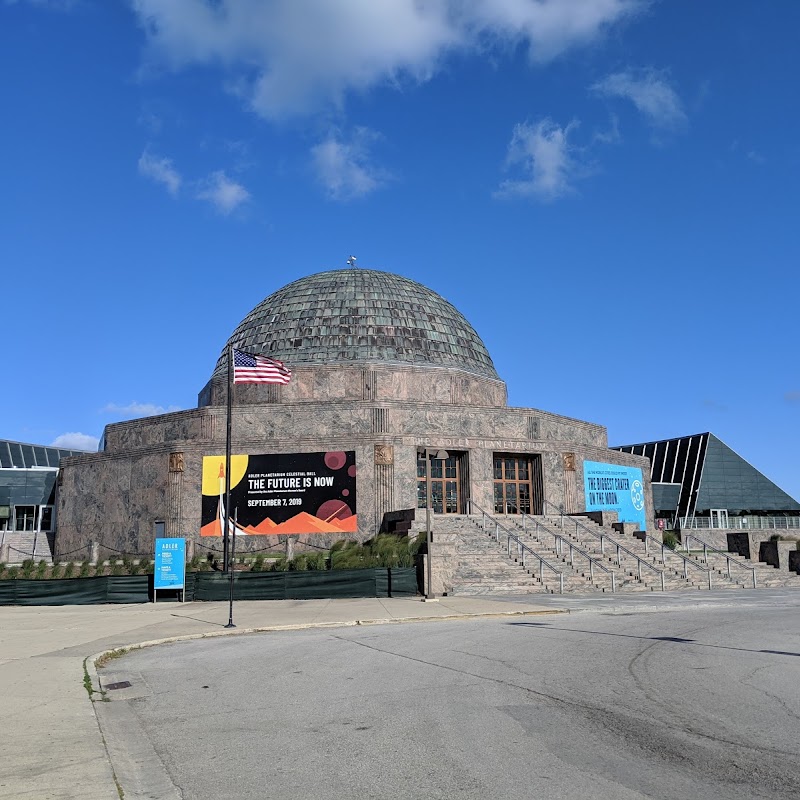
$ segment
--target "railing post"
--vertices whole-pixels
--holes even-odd
[[[611,573],[612,593],[616,593],[616,581],[615,574],[612,570]]]
[[[523,532],[527,532],[526,521],[527,523],[527,514],[526,516],[523,512]]]
[[[485,532],[486,529],[486,512],[482,512],[482,527]]]
[[[589,563],[590,567],[590,578],[593,583],[594,579],[594,563],[591,559]]]
[[[499,524],[496,520],[495,523],[495,540],[499,542]]]
[[[709,567],[708,572],[708,588],[710,592],[712,588],[712,571]]]
[[[660,574],[661,586],[662,592],[665,591],[665,586],[664,575],[663,570]]]
[[[728,579],[731,580],[731,569],[730,558],[726,556],[727,567],[727,571]]]
[[[752,573],[753,589],[757,588],[756,583],[756,572],[755,568],[752,568]]]
[[[569,562],[571,566],[574,566],[574,550],[572,545],[570,542],[569,547]]]
[[[563,573],[559,572],[560,593],[562,595],[564,590],[563,585]]]
[[[637,559],[637,577],[641,582],[641,559]],[[662,575],[663,577],[663,572]]]
[[[539,564],[539,579],[542,584],[543,582],[543,561],[540,557]]]
[[[600,536],[601,548],[601,555],[605,556],[605,537],[602,533]]]

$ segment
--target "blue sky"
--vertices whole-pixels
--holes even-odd
[[[0,259],[8,360],[0,408],[0,437],[38,443],[93,443],[108,422],[193,406],[229,334],[252,307],[291,279],[342,266],[352,253],[362,267],[394,271],[426,284],[458,306],[482,336],[509,391],[510,402],[604,424],[614,445],[712,431],[796,498],[800,498],[800,370],[798,356],[798,226],[800,171],[800,4],[794,0],[428,0],[0,0],[0,65],[2,76]]]

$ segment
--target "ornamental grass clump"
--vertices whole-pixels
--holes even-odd
[[[677,537],[672,531],[668,531],[663,534],[663,542],[664,546],[672,550],[676,548],[678,541]]]
[[[384,568],[409,567],[414,565],[415,559],[425,541],[425,534],[421,533],[415,539],[389,534],[381,534],[369,541],[362,544],[344,539],[332,545],[330,557],[332,569]]]
[[[75,566],[76,566],[74,562],[70,561],[65,565],[64,569],[63,578],[72,578],[74,574],[75,570]]]

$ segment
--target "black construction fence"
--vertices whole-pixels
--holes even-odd
[[[418,571],[415,567],[403,568],[376,568],[344,570],[268,572],[234,572],[234,600],[326,599],[339,598],[405,597],[418,595]],[[153,600],[153,575],[134,575],[42,580],[12,579],[0,581],[0,605],[77,605],[115,603],[141,603]],[[222,572],[191,572],[186,575],[185,600],[220,601],[229,599],[230,575]],[[179,591],[159,589],[157,601],[177,599]]]

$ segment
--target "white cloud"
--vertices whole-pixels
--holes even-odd
[[[147,38],[149,63],[177,70],[193,64],[218,64],[229,70],[232,83],[256,112],[271,119],[316,112],[332,104],[341,106],[348,91],[364,91],[380,84],[402,85],[403,81],[422,82],[432,77],[448,53],[484,50],[492,46],[507,47],[525,42],[532,61],[545,62],[573,47],[589,43],[603,34],[605,30],[646,6],[649,0],[418,0],[269,0],[130,0]]]
[[[229,214],[250,198],[250,194],[243,185],[227,177],[224,171],[215,171],[203,182],[202,187],[197,193],[197,198],[207,201],[214,205],[218,212],[224,215]]]
[[[158,157],[153,155],[145,150],[138,161],[138,169],[140,174],[153,180],[165,186],[171,195],[176,196],[182,183],[182,177],[174,167],[171,159]]]
[[[327,139],[312,148],[311,152],[313,165],[318,179],[325,188],[330,197],[339,200],[348,200],[368,194],[381,186],[388,176],[385,172],[371,163],[369,152],[369,145],[378,138],[378,134],[365,128],[358,128],[348,142],[332,132]]]
[[[680,98],[668,81],[665,73],[651,69],[623,71],[609,75],[592,86],[592,90],[603,96],[624,98],[630,100],[638,110],[653,127],[665,130],[678,130],[684,128],[687,123],[687,117]]]
[[[150,403],[141,403],[134,401],[125,406],[109,403],[102,409],[102,413],[135,418],[153,416],[181,410],[179,406],[173,405],[166,407]]]
[[[69,432],[60,435],[54,439],[50,446],[66,449],[75,450],[96,451],[99,443],[99,438],[94,436],[76,432]]]
[[[546,201],[553,200],[574,191],[573,184],[575,180],[585,175],[588,169],[580,162],[578,150],[569,141],[569,135],[579,124],[576,120],[561,128],[547,117],[534,124],[523,123],[515,126],[507,157],[507,165],[519,167],[524,175],[522,179],[504,181],[497,192],[497,196],[533,196]]]

